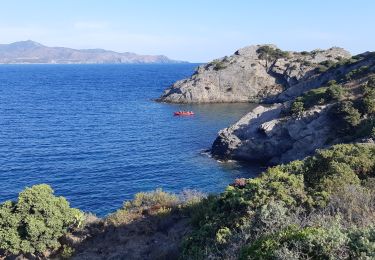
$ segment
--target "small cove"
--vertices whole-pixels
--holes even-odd
[[[1,185],[0,202],[16,198],[17,194],[27,186],[42,183],[49,183],[58,195],[65,196],[73,206],[103,216],[121,206],[124,200],[131,199],[136,192],[152,190],[159,187],[172,192],[178,192],[184,189],[195,189],[206,192],[220,192],[237,177],[254,177],[259,171],[258,167],[236,163],[219,163],[201,152],[210,148],[219,130],[235,122],[252,108],[254,104],[230,104],[180,105],[157,103],[150,100],[158,97],[164,89],[175,81],[191,75],[197,64],[179,64],[175,65],[0,65],[0,181]],[[197,114],[192,117],[172,117],[175,110],[192,110]]]

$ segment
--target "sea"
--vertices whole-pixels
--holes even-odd
[[[132,199],[135,193],[160,188],[166,191],[178,193],[186,189],[197,190],[206,193],[222,192],[235,178],[243,177],[250,178],[256,176],[259,172],[258,166],[233,162],[220,162],[210,157],[208,151],[220,130],[237,121],[252,108],[254,104],[227,104],[183,105],[159,103],[152,100],[161,95],[164,89],[176,81],[191,75],[199,64],[127,65],[122,64],[104,65],[35,65],[0,65],[0,202],[17,199],[18,193],[27,187],[37,184],[45,183],[51,185],[57,195],[66,197],[72,206],[103,217],[121,207],[124,201]],[[174,117],[173,112],[180,110],[191,110],[195,112],[195,116],[183,117]]]

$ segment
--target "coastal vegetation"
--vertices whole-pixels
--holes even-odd
[[[271,168],[255,179],[247,179],[227,187],[224,193],[206,198],[191,211],[194,230],[185,240],[183,254],[185,259],[204,259],[209,258],[232,259],[236,258],[243,259],[341,259],[374,257],[375,231],[373,227],[375,194],[373,188],[375,173],[375,145],[338,145],[326,150],[320,150],[312,157]]]
[[[168,219],[168,223],[175,223],[187,218],[189,223],[179,235],[178,245],[181,259],[369,259],[374,257],[375,231],[373,224],[375,220],[375,160],[375,144],[340,144],[324,150],[318,150],[314,156],[269,168],[258,177],[251,179],[238,179],[220,194],[205,196],[199,192],[185,191],[180,194],[174,194],[159,190],[136,194],[133,200],[125,202],[122,208],[105,218],[92,222],[86,220],[87,216],[78,210],[71,208],[64,198],[54,196],[51,188],[47,185],[36,185],[21,192],[16,202],[6,202],[1,205],[0,245],[4,255],[30,254],[46,257],[52,253],[68,258],[78,253],[85,255],[85,246],[63,242],[65,236],[87,232],[92,232],[91,237],[99,237],[102,232],[116,232],[129,225],[142,227]],[[88,231],[93,223],[102,231]],[[151,229],[144,236],[149,236],[159,231]],[[171,244],[176,243],[176,239],[167,241]],[[131,234],[124,231],[124,236]]]
[[[18,254],[33,254],[41,256],[46,253],[58,250],[61,246],[59,239],[67,233],[71,229],[80,227],[83,220],[83,213],[77,209],[71,208],[65,198],[55,196],[51,187],[45,184],[41,184],[27,188],[19,194],[17,201],[6,201],[0,205],[0,248],[2,251],[1,255]]]
[[[294,99],[289,108],[289,112],[285,114],[297,118],[301,118],[305,112],[317,106],[323,106],[331,105],[329,114],[331,115],[333,121],[337,123],[332,131],[335,132],[343,137],[345,136],[344,140],[352,139],[369,136],[374,126],[375,104],[375,76],[370,74],[365,82],[354,88],[350,88],[339,83],[335,80],[331,80],[324,86],[307,91],[300,96]]]

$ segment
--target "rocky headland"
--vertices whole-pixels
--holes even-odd
[[[330,63],[351,57],[350,53],[340,48],[331,48],[327,50],[318,50],[310,52],[293,52],[283,51],[272,45],[253,45],[237,50],[233,55],[218,59],[198,67],[195,72],[190,78],[179,81],[166,90],[158,100],[162,102],[179,103],[212,103],[235,102],[257,102],[266,100],[275,97],[279,94],[292,87],[300,88],[302,86],[307,88],[316,83],[319,74],[316,69],[324,62]]]
[[[348,52],[341,48],[334,47],[326,50],[316,50],[309,52],[291,52],[283,51],[272,45],[256,45],[237,50],[234,55],[215,60],[205,65],[201,65],[191,77],[177,82],[165,91],[158,101],[177,103],[247,102],[256,102],[260,104],[237,122],[233,125],[220,131],[217,138],[213,143],[211,152],[217,159],[232,159],[250,161],[259,161],[272,164],[283,163],[303,158],[314,153],[316,149],[328,147],[333,144],[344,142],[351,142],[362,135],[348,131],[344,134],[340,127],[343,123],[338,112],[334,113],[343,102],[354,102],[354,108],[364,94],[363,87],[368,81],[375,69],[375,57],[373,53],[369,52],[352,57]],[[350,125],[354,129],[358,125]],[[363,121],[364,117],[357,122]]]

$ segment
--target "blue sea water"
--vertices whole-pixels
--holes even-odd
[[[10,199],[16,199],[18,193],[27,186],[42,183],[49,183],[58,195],[64,196],[70,201],[72,206],[103,216],[119,208],[124,200],[131,199],[136,192],[147,191],[160,187],[168,191],[178,192],[186,188],[209,192],[219,192],[235,178],[242,176],[251,177],[257,173],[257,167],[235,163],[220,163],[201,152],[209,148],[217,135],[217,131],[236,121],[254,105],[248,104],[178,105],[157,103],[150,100],[159,96],[165,88],[175,81],[190,75],[198,64],[178,64],[176,65],[0,65],[0,202]],[[197,114],[193,117],[173,117],[173,110],[192,110]]]

